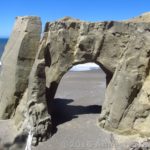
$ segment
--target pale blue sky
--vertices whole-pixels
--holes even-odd
[[[32,15],[36,16],[40,16],[44,25],[46,21],[53,21],[61,18],[65,16],[71,16],[82,20],[93,21],[114,20],[121,20],[130,18],[134,16],[138,16],[140,14],[144,12],[150,11],[150,1],[148,0],[73,0],[20,0],[2,0],[1,2],[0,15],[0,37],[7,37],[9,36],[13,26],[15,19],[16,16]]]

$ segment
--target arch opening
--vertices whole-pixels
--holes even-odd
[[[70,70],[65,73],[56,89],[56,93],[52,102],[51,100],[51,110],[52,122],[54,126],[55,127],[56,127],[62,124],[66,124],[72,122],[70,121],[75,119],[75,120],[81,116],[87,116],[85,118],[89,116],[93,115],[93,122],[95,122],[95,125],[99,117],[99,115],[101,111],[103,102],[104,102],[105,92],[106,88],[108,84],[107,77],[107,75],[105,71],[101,69],[101,66],[100,66],[95,63],[86,63],[84,64],[80,64],[73,66]],[[79,124],[84,122],[84,118],[82,121],[82,117],[81,117],[81,121],[79,118]]]

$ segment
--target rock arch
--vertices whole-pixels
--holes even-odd
[[[94,122],[96,126],[96,122],[98,122],[99,115],[101,111],[102,105],[103,104],[106,87],[106,78],[105,74],[101,68],[97,65],[94,63],[83,63],[85,64],[81,64],[73,66],[68,72],[64,74],[58,86],[54,99],[52,103],[52,122],[54,126],[55,131],[59,130],[59,125],[63,125],[63,124],[68,122],[70,125],[72,124],[76,125],[81,129],[85,122],[86,122],[88,127],[89,121],[89,120],[92,121],[92,118],[87,118],[91,115],[88,114],[95,114],[93,122]],[[74,123],[71,121],[75,119]],[[86,118],[83,118],[85,114]],[[77,123],[76,121],[77,118]],[[92,135],[92,130],[91,133]]]
[[[9,72],[6,66],[1,72],[0,83],[1,90],[0,97],[1,97],[0,101],[2,109],[0,109],[0,118],[9,118],[10,115],[16,122],[20,109],[22,114],[26,113],[25,118],[23,114],[20,118],[25,123],[20,126],[26,129],[26,120],[29,120],[29,127],[40,141],[48,137],[50,133],[52,125],[50,115],[49,117],[50,109],[46,106],[50,106],[50,100],[53,98],[60,80],[64,73],[74,65],[79,63],[94,62],[100,65],[107,75],[107,83],[109,83],[107,87],[105,100],[99,120],[101,126],[104,128],[115,132],[132,134],[133,133],[140,133],[149,136],[149,112],[150,108],[149,97],[149,87],[150,51],[149,46],[150,48],[150,23],[145,21],[143,16],[132,20],[119,22],[115,21],[91,23],[68,18],[53,22],[47,22],[43,36],[40,42],[39,41],[40,36],[39,31],[40,27],[39,23],[39,19],[33,17],[21,18],[22,22],[17,23],[14,31],[8,44],[12,43],[15,33],[21,31],[21,36],[29,46],[36,50],[38,45],[38,50],[34,56],[35,60],[34,64],[28,62],[26,67],[33,66],[29,77],[27,73],[23,81],[20,81],[20,85],[24,85],[24,81],[28,82],[28,86],[26,85],[19,99],[13,96],[16,92],[13,87],[16,86],[16,82],[12,82],[14,86],[9,87],[8,81],[9,77]],[[12,60],[11,56],[12,52],[9,46],[6,48],[2,58],[2,64],[7,66],[8,60],[11,64],[16,60],[22,60],[19,64],[14,63],[20,67],[24,67],[24,60],[31,60],[23,53],[26,46],[27,45],[19,41],[21,46],[16,48],[16,51],[19,51],[20,55],[15,55]],[[17,68],[13,68],[13,76],[12,81],[17,80],[17,76],[20,72]],[[15,110],[7,112],[8,106],[12,106],[16,106]],[[38,43],[35,47],[32,47],[34,42],[30,43],[31,38],[35,39],[35,43]],[[9,89],[9,101],[5,101],[7,94],[7,90],[2,89]],[[37,33],[30,37],[26,37],[30,33]],[[17,27],[20,23],[24,26],[21,28]],[[20,105],[25,101],[27,101],[26,105]],[[25,26],[28,30],[23,30]],[[4,104],[7,107],[3,107]]]
[[[148,67],[149,62],[149,58],[147,57],[149,44],[148,45],[149,37],[148,39],[149,32],[145,32],[146,28],[150,25],[146,23],[105,22],[95,23],[80,22],[75,20],[71,20],[65,21],[62,20],[57,22],[47,24],[47,29],[41,43],[39,50],[40,53],[48,44],[51,61],[50,67],[46,67],[46,80],[47,94],[52,92],[52,96],[48,97],[48,99],[52,99],[56,90],[60,80],[64,73],[74,65],[79,63],[90,62],[95,62],[101,66],[106,73],[109,82],[112,77],[112,79],[106,90],[106,95],[105,100],[100,118],[100,125],[105,128],[113,131],[117,131],[121,132],[125,131],[130,133],[137,131],[133,129],[134,124],[133,120],[137,117],[136,115],[140,112],[136,112],[137,114],[132,114],[128,116],[128,109],[131,109],[131,106],[137,97],[141,90],[143,83],[148,75],[145,71]],[[32,95],[30,95],[28,99],[32,99]],[[41,62],[41,58],[36,60]],[[34,68],[38,68],[36,65]],[[32,82],[34,80],[31,78]],[[32,76],[35,78],[35,75]],[[139,109],[139,106],[136,107]],[[33,74],[31,71],[31,75]]]
[[[84,63],[83,62],[79,62],[72,65],[70,66],[72,67],[68,67],[62,71],[59,71],[60,75],[59,73],[59,77],[58,75],[57,78],[55,74],[54,77],[52,76],[50,76],[54,78],[51,79],[55,79],[51,81],[50,84],[49,89],[47,86],[46,89],[46,95],[47,99],[46,97],[48,103],[52,100],[53,100],[55,95],[60,82],[64,75],[72,68],[77,65],[83,64],[90,63],[95,63],[95,64],[97,63],[89,61],[84,61]],[[99,68],[105,73],[106,77],[106,87],[107,87],[113,75],[113,73],[108,70],[102,65],[99,63],[96,64],[99,66]],[[50,105],[52,104],[48,104],[49,108],[51,107]],[[53,73],[53,70],[52,71]]]

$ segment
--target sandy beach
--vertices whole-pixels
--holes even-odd
[[[92,150],[99,150],[101,145],[96,145],[96,141],[98,144],[102,139],[101,143],[106,143],[110,144],[107,135],[103,138],[99,138],[99,136],[102,137],[102,132],[98,126],[97,122],[98,120],[101,109],[101,106],[104,100],[105,84],[105,74],[100,69],[98,70],[89,71],[73,72],[71,71],[65,74],[61,81],[56,94],[54,104],[54,110],[53,121],[56,126],[56,133],[52,137],[52,138],[45,142],[40,144],[36,149],[39,150],[43,149],[44,150],[59,150],[57,149],[66,150],[77,150],[75,149],[82,150],[80,149],[89,150],[92,148]]]
[[[48,141],[40,143],[38,147],[32,149],[39,150],[96,150],[112,150],[118,144],[113,135],[112,134],[101,129],[98,125],[98,121],[99,115],[101,111],[101,107],[103,103],[105,94],[105,75],[102,70],[98,69],[98,70],[78,72],[67,72],[62,79],[57,91],[54,102],[54,109],[53,122],[56,126],[56,130],[54,134]],[[123,146],[119,145],[117,150],[125,149]]]

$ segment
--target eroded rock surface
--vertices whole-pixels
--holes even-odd
[[[32,68],[32,66],[35,60],[35,56],[37,52],[38,47],[41,34],[41,22],[39,17],[17,17],[14,27],[13,31],[5,48],[5,50],[2,56],[1,63],[2,61],[2,69],[0,73],[0,118],[3,119],[7,119],[13,117],[17,108],[20,103],[23,96],[27,87],[28,87],[28,77],[30,72]]]
[[[13,33],[8,43],[2,58],[3,68],[0,79],[0,85],[2,90],[0,92],[0,99],[1,107],[0,112],[1,118],[8,118],[14,114],[16,104],[21,107],[21,110],[25,110],[28,114],[25,118],[21,117],[17,124],[26,120],[28,120],[36,141],[42,141],[49,137],[52,130],[52,124],[50,116],[52,112],[52,101],[54,97],[60,81],[64,74],[74,65],[89,62],[94,62],[102,68],[106,74],[106,82],[107,86],[105,99],[100,116],[99,123],[104,128],[116,132],[128,134],[139,133],[148,136],[150,135],[149,129],[150,123],[150,91],[149,84],[150,78],[149,74],[150,68],[150,22],[145,20],[149,18],[149,14],[145,14],[142,16],[132,20],[119,22],[115,21],[94,23],[81,21],[67,17],[58,21],[46,23],[42,39],[38,47],[38,51],[36,51],[39,39],[40,31],[40,23],[39,19],[24,18],[27,20],[36,20],[36,25],[31,28],[30,32],[25,32],[27,29],[19,25],[20,32],[18,33],[15,28]],[[15,40],[17,47],[13,53],[11,46],[13,40]],[[31,69],[28,87],[27,89],[28,75]],[[26,66],[27,64],[29,69],[22,69],[22,66]],[[25,100],[27,104],[29,105],[22,105]],[[18,27],[19,22],[17,21],[16,26]],[[26,60],[32,59],[30,63]],[[27,39],[24,44],[23,39]],[[9,100],[5,101],[4,102],[4,98]],[[20,34],[21,38],[17,38]],[[20,112],[16,111],[16,115]],[[14,117],[15,122],[17,117]],[[19,102],[23,100],[20,104]],[[34,58],[35,60],[33,65]]]

